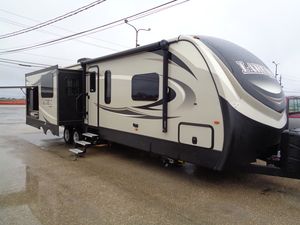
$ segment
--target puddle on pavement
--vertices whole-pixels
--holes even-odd
[[[0,196],[7,195],[24,191],[26,186],[26,168],[24,165],[23,167],[3,168],[5,169],[1,168],[1,173],[0,177],[1,179],[1,183],[6,184],[4,185],[0,185]]]

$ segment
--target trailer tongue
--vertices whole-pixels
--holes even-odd
[[[238,171],[259,174],[274,176],[284,177],[291,178],[300,179],[300,134],[296,132],[287,130],[283,132],[280,146],[280,150],[278,155],[274,155],[266,160],[266,165],[251,164],[248,166],[239,168]]]

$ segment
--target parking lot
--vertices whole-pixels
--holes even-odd
[[[0,106],[0,206],[0,212],[1,224],[86,224],[181,224],[299,224],[300,218],[300,180],[234,172],[221,173],[195,166],[191,164],[185,164],[181,167],[171,166],[165,167],[159,159],[148,154],[134,149],[119,145],[105,146],[98,146],[90,148],[84,156],[76,160],[73,153],[68,150],[73,145],[66,145],[61,137],[54,136],[49,133],[45,135],[42,131],[25,124],[25,106]]]

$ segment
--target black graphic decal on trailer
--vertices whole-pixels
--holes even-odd
[[[154,116],[146,114],[143,113],[129,108],[127,107],[117,108],[107,107],[103,105],[99,105],[99,109],[100,108],[107,111],[118,114],[125,116],[129,116],[133,118],[150,119],[162,119],[162,116]],[[172,117],[168,117],[168,119],[177,118],[180,116],[174,116]],[[96,103],[93,104],[97,105]],[[161,112],[161,109],[160,110]]]
[[[198,80],[197,78],[189,67],[178,57],[174,54],[170,52],[169,53],[169,63],[174,64],[182,68],[188,72],[197,80]],[[156,50],[154,51],[151,52],[159,55],[162,56],[163,56],[163,51],[161,50]]]

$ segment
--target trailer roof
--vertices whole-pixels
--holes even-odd
[[[100,61],[108,60],[124,56],[138,53],[142,52],[155,50],[163,48],[166,45],[168,45],[168,43],[166,40],[162,40],[162,41],[157,42],[147,45],[135,48],[112,54],[105,56],[100,57],[92,59],[89,59],[81,61],[81,64],[88,64]]]

